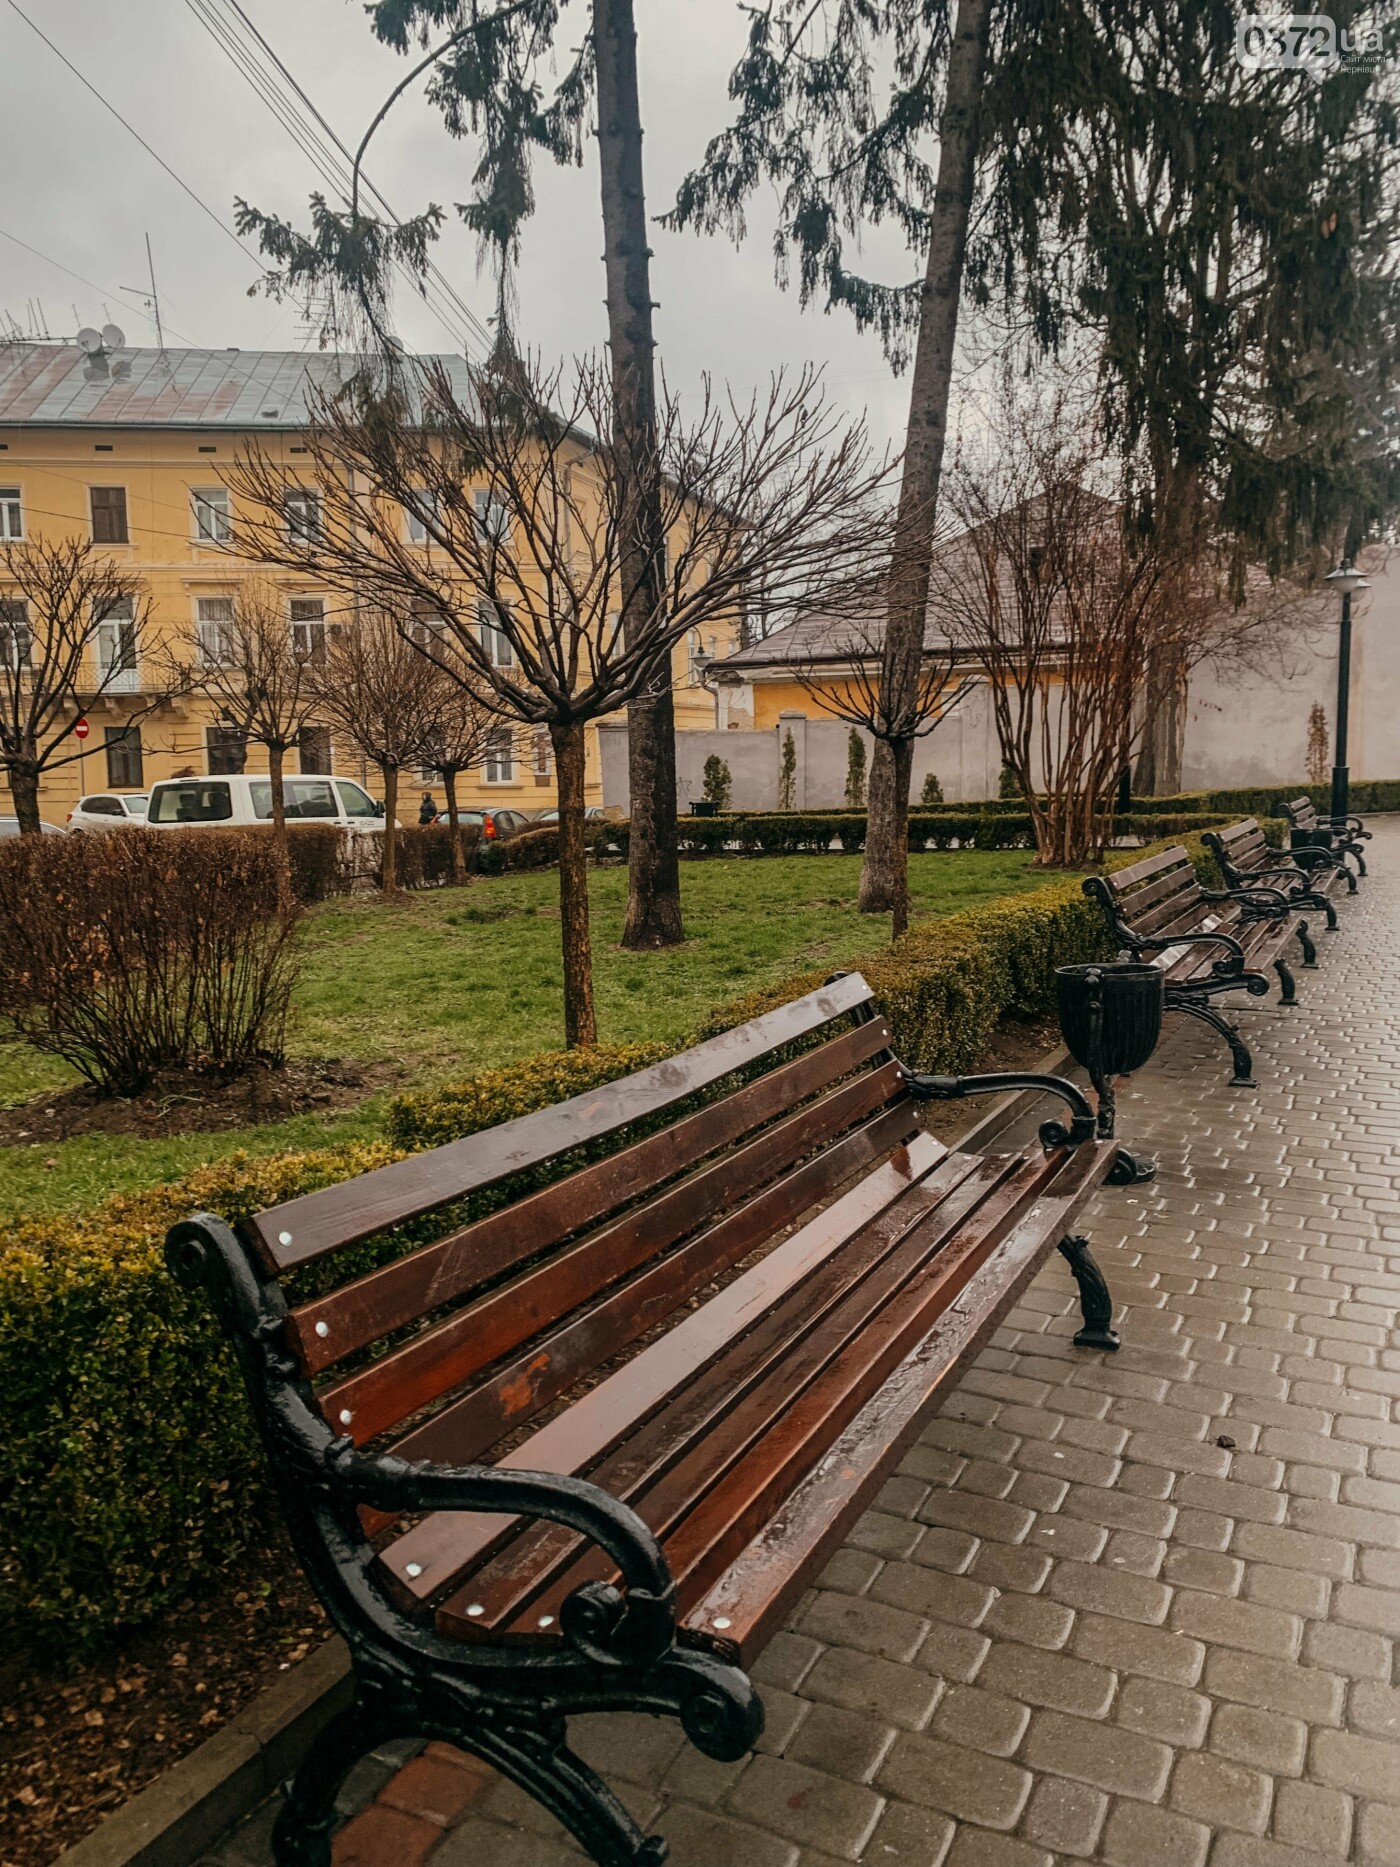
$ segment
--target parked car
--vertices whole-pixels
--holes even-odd
[[[487,808],[483,809],[467,809],[459,812],[459,820],[464,826],[479,828],[483,841],[507,840],[537,826],[521,812],[506,808]],[[439,821],[446,823],[445,813]]]
[[[82,797],[67,818],[69,832],[107,831],[120,828],[144,825],[148,806],[147,793],[126,793],[109,792]]]
[[[269,777],[241,774],[173,779],[159,782],[151,789],[146,821],[151,828],[163,830],[194,826],[270,823],[272,816],[272,789]],[[352,832],[375,832],[382,827],[384,807],[353,780],[339,777],[299,775],[283,779],[284,808],[288,823],[327,822]]]
[[[0,816],[0,838],[17,837],[20,833],[19,822],[16,816]],[[41,831],[48,834],[64,834],[62,828],[45,820],[41,820]]]
[[[531,823],[535,827],[557,824],[560,815],[556,806],[536,813]],[[586,806],[584,812],[585,821],[606,821],[606,809],[601,806]]]

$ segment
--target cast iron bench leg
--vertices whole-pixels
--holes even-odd
[[[342,1783],[356,1763],[380,1742],[387,1742],[397,1733],[381,1728],[359,1701],[337,1713],[317,1736],[293,1779],[285,1787],[285,1801],[276,1819],[272,1837],[273,1857],[277,1867],[331,1867],[332,1849],[331,1837],[339,1819],[334,1803]]]
[[[1234,1073],[1230,1083],[1231,1087],[1258,1088],[1252,1073],[1252,1056],[1237,1028],[1212,1006],[1191,1000],[1181,999],[1172,1002],[1168,1008],[1193,1017],[1207,1024],[1225,1039],[1231,1051]]]
[[[1084,1326],[1073,1337],[1075,1345],[1115,1351],[1120,1347],[1120,1338],[1112,1328],[1113,1304],[1105,1279],[1091,1252],[1088,1240],[1081,1235],[1067,1235],[1058,1242],[1058,1249],[1068,1263],[1078,1287]]]
[[[1296,984],[1290,968],[1285,960],[1280,955],[1272,962],[1279,979],[1281,989],[1280,1004],[1286,1006],[1296,1006]]]
[[[1306,969],[1315,969],[1317,965],[1317,956],[1315,944],[1310,935],[1306,921],[1300,923],[1296,933],[1303,953],[1303,964]]]

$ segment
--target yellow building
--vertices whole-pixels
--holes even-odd
[[[110,348],[11,342],[0,344],[0,537],[89,537],[144,586],[151,614],[150,638],[197,659],[200,634],[215,635],[242,578],[270,581],[285,593],[289,629],[315,634],[333,606],[329,594],[302,580],[232,556],[225,545],[234,508],[224,477],[240,451],[253,445],[294,472],[311,397],[343,380],[343,360],[331,354]],[[267,769],[264,749],[232,741],[212,701],[195,695],[165,703],[130,728],[130,717],[153,690],[118,616],[96,633],[93,680],[103,694],[86,705],[89,728],[82,759],[46,772],[39,791],[42,817],[60,825],[80,796],[108,789],[138,790],[177,773]],[[505,727],[493,753],[458,785],[463,805],[491,804],[530,812],[554,805],[548,738],[526,743]],[[734,631],[679,645],[673,657],[677,730],[713,727],[716,698],[703,684],[703,670],[735,645]],[[377,789],[376,773],[322,728],[311,727],[292,763],[304,771],[337,770]],[[596,731],[589,730],[589,799],[601,803]],[[400,814],[407,822],[414,777],[431,789],[432,773],[405,774]],[[443,357],[442,365],[467,382],[461,359]],[[0,775],[0,814],[10,804]]]

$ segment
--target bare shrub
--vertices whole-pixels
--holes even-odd
[[[64,1059],[101,1092],[138,1094],[165,1068],[200,1068],[230,1076],[258,1060],[281,1062],[295,965],[293,939],[299,910],[279,899],[281,866],[273,839],[217,830],[191,830],[169,835],[134,829],[101,837],[17,838],[0,847],[0,1008],[15,1036]]]

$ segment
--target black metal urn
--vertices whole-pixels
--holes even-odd
[[[1063,966],[1056,973],[1059,1020],[1068,1049],[1088,1073],[1099,1096],[1099,1132],[1106,1135],[1113,1132],[1114,1099],[1110,1079],[1133,1072],[1149,1060],[1160,1036],[1164,1005],[1163,975],[1160,969],[1147,963],[1125,962],[1112,964]]]

